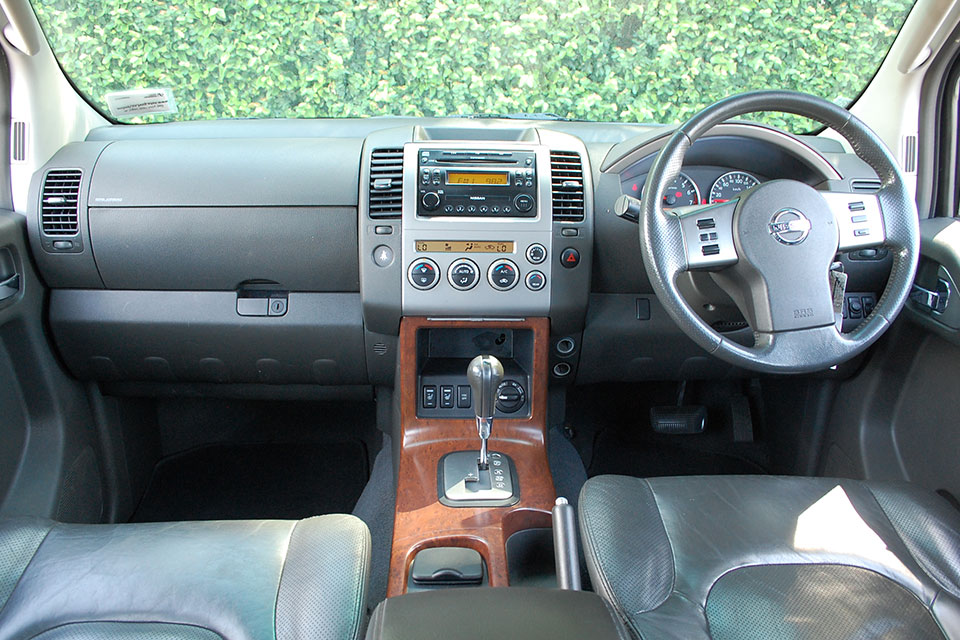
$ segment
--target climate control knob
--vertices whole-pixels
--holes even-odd
[[[408,279],[415,288],[422,290],[426,290],[430,289],[436,285],[439,278],[439,269],[436,263],[429,259],[425,258],[420,258],[413,262],[408,269]]]
[[[441,200],[440,196],[435,192],[427,192],[422,196],[421,201],[424,208],[428,210],[435,210],[440,206]]]
[[[519,272],[517,266],[512,261],[505,259],[501,259],[492,263],[489,268],[487,274],[490,285],[496,289],[502,291],[506,291],[512,289],[517,283],[519,279]]]

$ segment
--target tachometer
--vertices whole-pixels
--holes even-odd
[[[690,205],[701,204],[701,196],[697,186],[685,173],[680,173],[674,181],[664,190],[663,203],[665,208],[669,208]],[[636,197],[642,197],[643,184],[637,182],[623,183],[627,194]]]
[[[719,203],[726,202],[737,197],[741,192],[751,188],[759,184],[759,180],[750,174],[742,171],[732,171],[720,176],[714,183],[711,188],[709,196],[709,203]]]

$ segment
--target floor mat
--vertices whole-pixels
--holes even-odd
[[[766,472],[763,468],[747,459],[725,453],[684,446],[676,442],[658,441],[652,438],[636,439],[627,439],[614,432],[606,431],[598,434],[589,475],[614,474],[650,477],[681,475],[748,474],[761,474]],[[682,439],[686,436],[671,436],[672,440]]]
[[[368,477],[367,452],[360,440],[330,443],[287,443],[211,445],[166,458],[157,465],[148,488],[131,520],[137,522],[231,519],[297,519],[328,513],[350,513],[362,492]]]

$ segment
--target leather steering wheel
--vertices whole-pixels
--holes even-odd
[[[640,207],[639,222],[642,257],[651,283],[664,308],[689,337],[713,355],[737,366],[769,373],[796,373],[823,370],[859,354],[878,339],[900,311],[911,290],[919,254],[918,211],[893,157],[879,138],[866,125],[844,109],[822,99],[802,93],[779,91],[758,91],[726,98],[704,109],[682,125],[662,147],[649,172]],[[834,129],[848,141],[857,155],[874,169],[882,184],[875,194],[833,190],[823,191],[794,180],[775,180],[761,184],[724,203],[664,210],[660,196],[677,176],[690,145],[716,124],[734,117],[760,111],[784,112],[811,118]],[[894,259],[886,288],[870,315],[853,331],[843,335],[837,328],[830,271],[838,252],[886,246]],[[691,307],[678,290],[677,275],[688,270],[706,270],[735,301],[756,334],[753,347],[742,346],[714,331]]]

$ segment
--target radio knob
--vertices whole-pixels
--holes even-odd
[[[526,194],[520,194],[514,199],[514,204],[519,211],[524,212],[528,212],[533,208],[534,204],[534,200],[530,195]]]
[[[421,201],[424,208],[428,210],[435,210],[440,206],[441,200],[440,196],[435,192],[426,192],[422,197]]]

